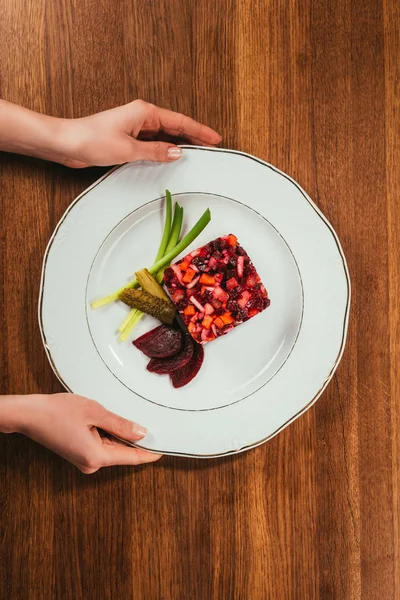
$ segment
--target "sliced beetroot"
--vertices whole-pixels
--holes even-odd
[[[204,356],[204,351],[203,346],[197,343],[194,343],[194,349],[192,357],[184,366],[174,371],[170,375],[171,381],[174,388],[180,388],[186,385],[195,378],[201,367],[203,362]]]
[[[148,371],[159,374],[169,374],[176,370],[181,368],[189,362],[193,355],[195,345],[189,333],[185,333],[183,346],[179,353],[174,356],[167,358],[152,358],[146,367]]]
[[[182,344],[182,333],[180,329],[167,325],[161,325],[146,333],[137,339],[133,341],[133,345],[140,350],[147,356],[151,358],[161,359],[170,357],[176,355],[180,351]]]

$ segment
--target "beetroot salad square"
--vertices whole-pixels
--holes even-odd
[[[204,344],[226,334],[234,328],[260,313],[270,305],[268,294],[248,254],[239,244],[236,236],[231,234],[219,238],[194,251],[167,269],[164,274],[164,283],[172,300],[175,304],[190,333],[195,341]]]

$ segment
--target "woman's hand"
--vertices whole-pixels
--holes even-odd
[[[64,122],[64,143],[68,156],[65,164],[74,167],[84,167],[93,165],[104,166],[140,160],[146,160],[158,162],[171,162],[181,157],[182,151],[177,145],[156,140],[160,133],[175,137],[184,138],[195,145],[215,145],[221,141],[221,136],[208,127],[197,122],[187,116],[157,107],[142,100],[136,100],[128,104],[84,118]]]
[[[106,166],[141,160],[160,162],[171,162],[180,158],[182,150],[174,144],[158,139],[167,136],[183,138],[196,145],[217,145],[221,140],[221,136],[210,128],[182,114],[163,109],[142,100],[136,100],[128,104],[86,117],[77,119],[60,119],[39,114],[0,100],[0,150],[4,150],[34,156],[77,168],[92,166]]]
[[[98,429],[102,430],[127,441],[134,442],[145,438],[146,430],[142,427],[110,412],[97,402],[73,394],[62,393],[51,395],[9,396],[0,397],[0,430],[7,433],[16,432],[22,433],[55,452],[75,465],[84,473],[90,474],[105,466],[118,465],[137,465],[158,460],[162,456],[137,448],[130,447],[116,440],[101,436]]]

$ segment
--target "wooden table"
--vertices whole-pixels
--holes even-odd
[[[225,146],[253,153],[292,175],[307,190],[335,227],[344,246],[353,282],[353,302],[347,349],[333,382],[315,406],[269,443],[242,455],[209,462],[167,457],[153,467],[106,469],[87,477],[66,462],[22,436],[0,436],[0,600],[72,599],[199,600],[386,600],[400,598],[399,492],[400,480],[400,314],[400,69],[400,16],[398,0],[270,0],[83,0],[3,0],[0,4],[0,94],[4,98],[36,110],[63,117],[78,117],[118,105],[138,97],[189,114],[222,132]],[[0,159],[0,323],[1,329],[0,362],[1,393],[55,392],[60,390],[42,349],[36,314],[42,256],[51,232],[71,200],[105,171],[100,169],[78,170],[5,154]]]

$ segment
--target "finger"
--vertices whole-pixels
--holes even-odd
[[[182,144],[189,143],[193,145],[208,147],[216,147],[216,144],[211,144],[193,136],[187,135],[184,137],[176,130],[172,130],[163,129],[157,134],[152,139],[159,140],[168,141],[177,144]]]
[[[222,136],[208,126],[204,125],[185,115],[157,107],[154,107],[156,117],[159,121],[161,126],[164,131],[170,130],[177,133],[172,134],[187,138],[189,136],[194,138],[207,144],[217,144],[222,140]],[[153,127],[149,127],[149,129],[154,128],[154,116],[150,117]],[[146,129],[146,120],[143,125],[143,128]]]
[[[137,441],[144,438],[147,432],[144,427],[104,409],[97,417],[93,425],[100,428],[113,435],[128,441]]]
[[[149,142],[133,140],[133,156],[132,160],[146,160],[156,162],[172,162],[178,159],[182,156],[182,150],[174,144],[158,141]]]
[[[111,445],[106,445],[104,449],[104,466],[123,465],[137,465],[154,462],[160,459],[162,455],[149,452],[143,449],[129,447],[122,444],[113,444]]]
[[[142,141],[161,141],[176,145],[180,145],[189,143],[193,145],[211,147],[217,147],[213,144],[206,143],[192,136],[180,137],[176,130],[161,130],[155,133],[147,131],[141,131],[137,136],[137,140]]]
[[[163,130],[165,133],[175,138],[179,138],[181,140],[188,142],[193,145],[208,147],[216,147],[217,144],[213,144],[208,142],[206,142],[199,138],[197,138],[193,136],[187,135],[183,137],[182,134],[174,130]]]

